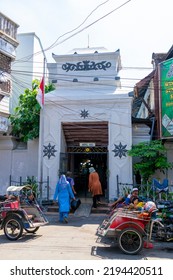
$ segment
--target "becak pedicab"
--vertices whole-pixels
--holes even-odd
[[[40,207],[32,191],[32,187],[28,185],[23,186],[11,186],[7,188],[6,199],[0,203],[0,229],[3,229],[6,237],[10,240],[15,240],[19,239],[22,235],[24,230],[29,233],[34,233],[38,230],[40,226],[47,225],[48,221]]]
[[[97,236],[101,237],[105,237],[114,238],[117,242],[119,247],[124,253],[129,254],[136,254],[140,252],[144,246],[144,242],[146,242],[144,238],[146,238],[148,245],[151,237],[152,223],[152,216],[157,210],[156,206],[154,202],[147,202],[141,210],[133,209],[128,208],[130,207],[119,208],[115,209],[108,218],[104,219],[104,220],[98,228],[96,234]]]

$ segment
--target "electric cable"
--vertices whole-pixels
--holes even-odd
[[[125,2],[119,6],[112,10],[110,12],[99,18],[90,24],[73,34],[63,40],[58,43],[59,38],[57,39],[56,40],[53,44],[43,50],[44,53],[45,52],[61,44],[75,36],[80,33],[87,29],[101,20],[108,16],[114,12],[118,10],[133,0],[129,0]],[[42,51],[39,51],[37,52],[22,58],[21,59],[27,58],[28,60],[34,56],[39,54],[43,52]],[[64,34],[60,36],[61,37],[65,36],[64,35]],[[106,1],[102,4],[104,4],[108,1]],[[95,10],[98,8],[96,7],[94,10]],[[92,13],[93,12],[89,13],[92,14]],[[87,19],[89,17],[88,15]],[[20,61],[22,60],[18,60],[19,61]],[[16,63],[17,61],[16,59]]]

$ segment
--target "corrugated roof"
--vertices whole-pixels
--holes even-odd
[[[136,84],[134,88],[135,97],[144,97],[146,91],[152,78],[154,77],[155,70],[154,69],[151,73],[137,83]]]
[[[135,85],[134,90],[134,98],[132,108],[132,119],[133,117],[135,122],[136,120],[136,116],[143,101],[143,99],[150,83],[151,79],[154,78],[154,77],[158,64],[164,61],[173,57],[173,44],[167,53],[153,53],[152,56],[152,62],[155,67],[155,69],[147,76],[141,80]]]
[[[153,70],[150,74],[137,83],[134,88],[134,98],[132,106],[132,116],[135,117],[137,117],[136,116],[143,101],[143,99],[147,90],[151,80],[154,76],[155,70]]]
[[[165,60],[166,54],[167,53],[153,53],[152,56],[152,61],[154,61],[155,67],[161,62]]]

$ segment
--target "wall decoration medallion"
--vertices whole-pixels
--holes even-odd
[[[77,62],[76,64],[70,63],[68,63],[68,62],[62,65],[62,69],[67,72],[72,71],[82,71],[99,70],[104,70],[104,71],[108,70],[106,69],[111,67],[111,62],[103,61],[95,63],[94,61],[86,60],[85,61]]]
[[[85,118],[83,119],[88,118],[89,114],[88,110],[84,110],[86,109],[82,110],[81,111],[80,115],[82,119],[83,118]]]
[[[127,151],[129,150],[126,150],[127,145],[122,145],[121,141],[119,144],[119,145],[114,144],[115,147],[114,150],[112,150],[114,153],[114,157],[118,157],[119,156],[120,160],[123,156],[126,157],[127,155]]]
[[[47,156],[49,160],[51,157],[55,157],[55,153],[58,151],[55,149],[55,145],[51,145],[50,143],[46,146],[47,145],[43,145],[44,149],[43,147],[43,157],[46,157]]]

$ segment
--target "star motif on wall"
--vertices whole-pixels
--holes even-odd
[[[80,115],[82,119],[83,117],[84,119],[88,117],[89,115],[89,114],[88,110],[84,110],[86,109],[82,110],[81,111]]]
[[[55,145],[51,145],[50,142],[47,146],[43,145],[44,149],[43,147],[43,157],[47,156],[49,160],[53,155],[55,158],[55,152],[57,152],[57,150],[55,150]]]
[[[128,149],[127,151],[126,149],[127,145],[122,145],[120,141],[119,145],[114,144],[115,147],[114,150],[111,150],[115,153],[114,156],[115,157],[119,156],[119,158],[122,158],[122,156],[125,156],[126,158],[127,154]]]

